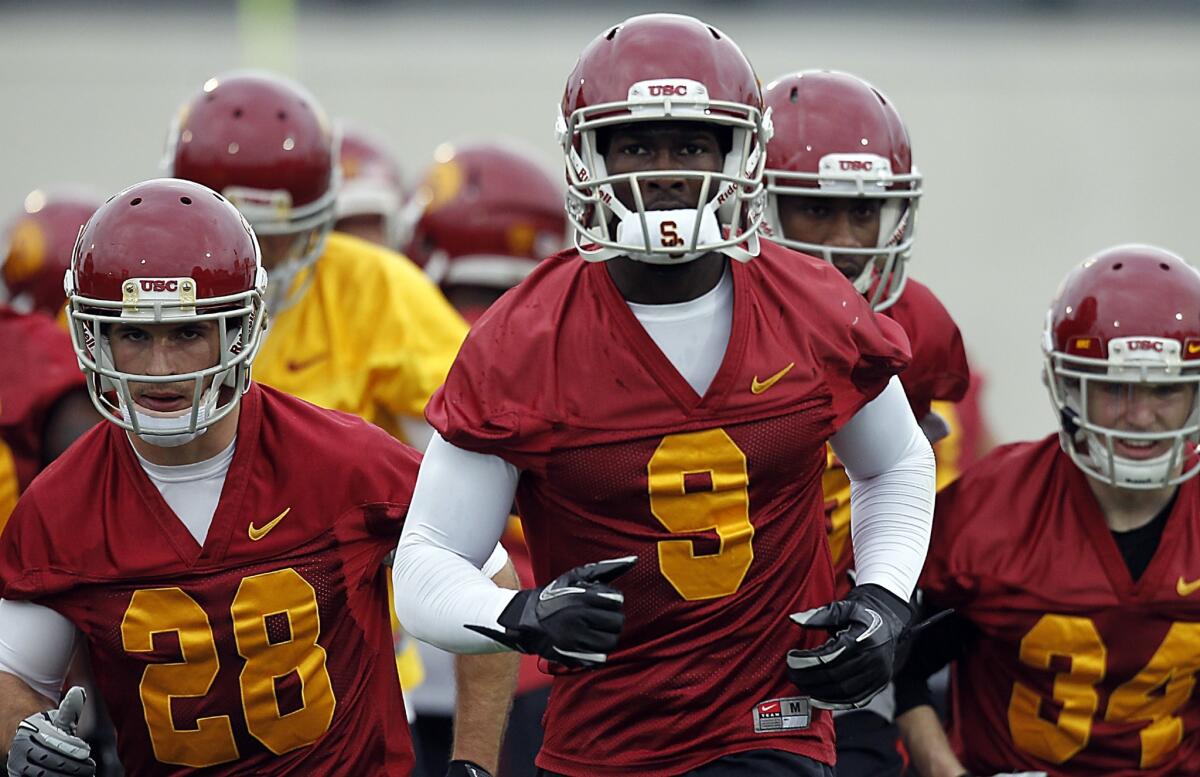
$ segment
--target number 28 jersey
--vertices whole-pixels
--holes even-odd
[[[101,423],[52,464],[22,497],[0,541],[0,586],[5,599],[27,599],[54,609],[73,622],[87,640],[95,677],[115,721],[120,759],[131,774],[185,775],[202,768],[213,775],[408,775],[412,767],[411,745],[394,661],[382,560],[398,540],[420,456],[373,426],[254,384],[243,399],[235,454],[204,546],[199,546],[142,470],[122,429]]]
[[[1068,458],[1053,435],[1041,441],[1008,445],[993,452],[938,495],[933,537],[921,583],[933,605],[955,607],[979,632],[957,667],[951,738],[965,765],[976,774],[1033,769],[1055,775],[1200,775],[1200,702],[1194,694],[1200,656],[1200,479],[1181,483],[1156,552],[1140,578],[1134,582],[1082,472]]]
[[[445,383],[426,410],[429,421],[451,444],[502,457],[522,470],[517,498],[536,577],[543,584],[578,564],[633,554],[639,562],[615,584],[624,591],[626,620],[617,650],[603,668],[557,675],[552,689],[539,765],[558,773],[596,775],[674,775],[727,754],[770,747],[833,763],[830,716],[813,710],[807,726],[771,725],[780,708],[773,700],[801,696],[784,675],[786,650],[820,642],[824,637],[803,635],[786,616],[831,601],[833,587],[820,484],[825,442],[907,362],[907,341],[896,323],[875,317],[863,299],[832,266],[764,241],[761,255],[749,264],[730,262],[734,289],[732,329],[722,364],[706,394],[699,397],[658,349],[618,291],[603,264],[584,263],[572,250],[545,261],[529,279],[498,301],[474,326]],[[768,714],[756,725],[756,708]]]

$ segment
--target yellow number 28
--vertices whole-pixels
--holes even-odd
[[[665,436],[648,463],[650,509],[655,518],[671,533],[694,533],[715,530],[720,544],[717,553],[697,556],[692,540],[673,540],[657,542],[660,571],[685,600],[702,600],[730,595],[738,589],[753,560],[752,542],[754,530],[749,518],[748,472],[745,454],[721,428]]]
[[[323,649],[317,642],[321,627],[314,588],[292,568],[243,578],[230,607],[237,650],[245,661],[239,679],[246,724],[249,732],[276,755],[313,743],[329,728],[336,703]],[[183,660],[175,663],[154,663],[144,669],[139,691],[155,756],[160,762],[202,768],[238,759],[239,754],[228,714],[197,719],[194,729],[178,729],[172,716],[171,699],[203,697],[209,692],[221,666],[209,617],[196,601],[179,588],[138,589],[131,599],[121,625],[123,650],[132,653],[152,651],[154,634],[175,633]],[[274,681],[295,672],[299,676],[303,706],[285,714],[280,711]],[[290,637],[273,641],[268,635],[267,617],[285,617]]]

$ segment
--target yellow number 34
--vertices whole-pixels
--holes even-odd
[[[1039,714],[1043,704],[1042,697],[1026,684],[1015,682],[1008,710],[1009,728],[1015,744],[1027,752],[1052,763],[1062,764],[1088,745],[1093,720],[1100,703],[1096,686],[1105,676],[1108,652],[1093,622],[1085,617],[1050,614],[1043,616],[1020,643],[1020,661],[1030,666],[1048,670],[1055,655],[1070,659],[1070,671],[1056,673],[1052,694],[1060,709],[1056,723]],[[1141,672],[1114,690],[1108,701],[1104,721],[1147,721],[1139,733],[1141,746],[1140,769],[1160,764],[1182,743],[1183,720],[1174,714],[1192,695],[1200,665],[1200,656],[1195,647],[1200,639],[1200,623],[1176,622],[1171,626],[1158,649]]]
[[[320,627],[315,590],[292,568],[243,578],[231,606],[236,648],[245,662],[238,678],[247,731],[276,755],[313,743],[329,728],[336,704],[323,648],[317,643]],[[210,690],[221,666],[208,614],[195,600],[179,588],[140,589],[134,593],[120,626],[124,651],[139,654],[153,651],[153,634],[176,633],[182,661],[174,663],[155,663],[145,667],[139,689],[151,741],[157,761],[200,768],[238,759],[239,753],[228,714],[197,719],[193,729],[177,729],[172,714],[172,698],[204,697]],[[274,679],[294,673],[299,674],[303,705],[297,710],[281,714],[275,692]],[[286,615],[291,639],[273,641],[268,635],[268,616]]]

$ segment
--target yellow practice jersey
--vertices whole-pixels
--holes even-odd
[[[850,533],[850,484],[844,468],[837,461],[831,449],[827,448],[827,466],[822,479],[831,554],[838,578],[835,582],[839,591],[843,591],[848,582],[845,578],[845,571],[852,567],[848,552]],[[936,400],[931,403],[931,410],[943,419],[949,427],[949,434],[933,446],[936,459],[936,486],[939,491],[958,477],[961,473],[961,440],[963,432],[956,403]]]
[[[444,379],[468,330],[466,324],[419,268],[396,252],[336,231],[329,236],[324,252],[311,271],[314,277],[300,299],[269,320],[266,340],[254,363],[254,379],[319,405],[351,413],[382,427],[403,440],[395,420],[403,416],[422,418],[427,400]]]

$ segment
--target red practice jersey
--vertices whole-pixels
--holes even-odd
[[[1134,582],[1083,474],[1060,449],[1056,434],[1039,442],[1013,444],[997,449],[939,495],[932,542],[922,583],[933,606],[954,606],[980,633],[959,664],[953,696],[952,740],[965,765],[975,774],[1027,770],[1045,771],[1053,775],[1200,775],[1200,701],[1193,696],[1200,656],[1200,479],[1182,483],[1155,555],[1140,579]]]
[[[0,304],[0,351],[3,355],[3,365],[0,369],[0,529],[15,504],[17,495],[27,487],[41,468],[43,461],[43,437],[47,415],[56,403],[70,390],[83,387],[83,376],[78,366],[69,336],[54,320],[41,314],[22,314]]]
[[[356,417],[319,408],[257,384],[243,398],[236,451],[203,548],[168,507],[139,464],[123,430],[102,423],[46,469],[20,501],[0,542],[0,584],[4,598],[31,600],[54,609],[73,622],[86,638],[96,679],[115,721],[121,760],[131,774],[185,775],[201,768],[212,775],[409,775],[414,760],[394,660],[382,561],[398,539],[414,485],[420,455]]]
[[[908,335],[913,359],[900,378],[915,416],[919,420],[929,414],[933,400],[957,402],[966,395],[970,380],[970,373],[959,329],[946,309],[929,288],[909,278],[899,301],[882,313],[900,324]],[[844,597],[851,587],[848,572],[855,567],[850,530],[850,484],[844,468],[830,449],[828,464],[823,480],[830,545],[835,567],[835,583],[839,598]],[[938,486],[950,482],[959,475],[958,461],[946,461],[943,457],[938,460]]]
[[[537,580],[543,584],[578,564],[634,554],[640,561],[616,583],[625,593],[625,625],[618,648],[603,668],[555,676],[538,765],[571,775],[674,775],[729,753],[764,748],[789,751],[833,763],[832,726],[827,712],[781,717],[778,700],[801,695],[785,678],[786,650],[821,643],[823,635],[804,636],[786,616],[830,601],[834,590],[819,488],[826,440],[907,364],[907,345],[900,327],[875,315],[833,266],[764,241],[761,255],[749,264],[731,263],[734,292],[732,331],[723,361],[707,393],[701,398],[662,354],[628,307],[603,264],[585,263],[571,250],[543,262],[530,278],[499,300],[473,327],[443,388],[431,400],[426,417],[448,441],[462,448],[501,456],[523,470],[516,495]]]
[[[909,339],[912,356],[910,365],[901,373],[900,378],[915,416],[919,420],[927,415],[934,400],[959,401],[965,396],[969,385],[970,373],[961,335],[955,322],[941,302],[928,287],[910,278],[897,302],[882,313],[901,325]]]

